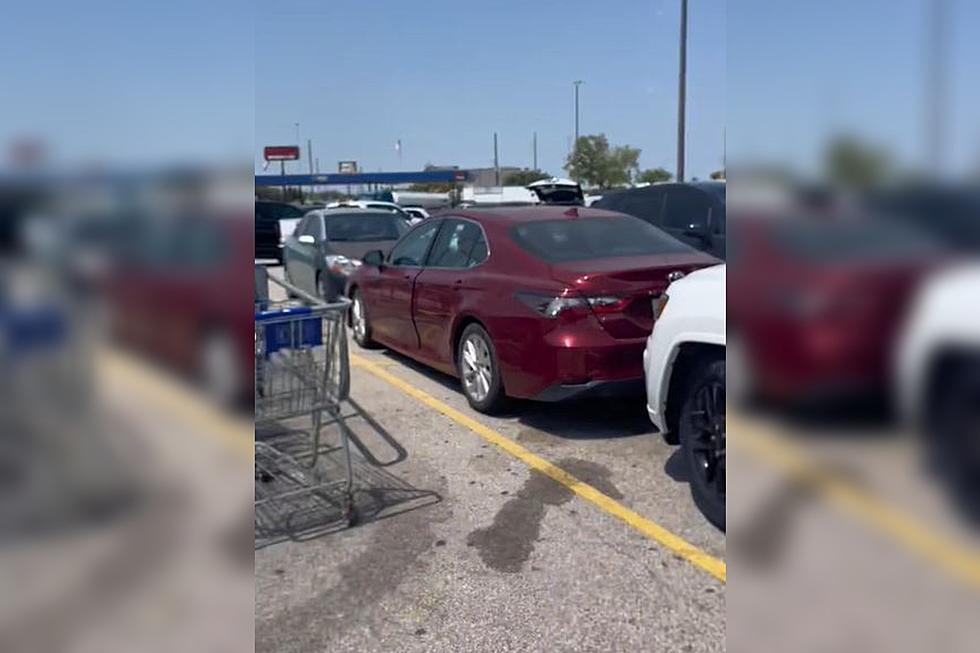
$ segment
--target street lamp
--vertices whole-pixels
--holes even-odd
[[[581,80],[577,80],[573,82],[574,90],[574,128],[575,140],[573,145],[573,149],[577,144],[579,137],[579,86],[585,82]]]
[[[687,0],[681,0],[680,39],[679,66],[678,95],[678,123],[676,177],[678,182],[683,182],[685,177],[685,116],[686,94],[687,28],[688,4]]]

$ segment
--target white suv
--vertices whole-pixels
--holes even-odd
[[[927,282],[920,291],[905,327],[898,349],[897,371],[898,391],[896,399],[900,410],[910,424],[923,436],[931,467],[941,475],[957,504],[966,511],[968,517],[980,519],[980,301],[980,265],[972,264],[942,272]]]
[[[648,412],[651,420],[663,434],[668,443],[681,445],[694,501],[709,520],[724,531],[725,525],[726,465],[725,446],[726,286],[726,265],[720,265],[697,271],[671,284],[665,294],[655,302],[656,321],[644,352]]]

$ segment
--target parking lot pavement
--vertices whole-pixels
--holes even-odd
[[[734,651],[810,650],[973,651],[980,633],[975,617],[980,605],[980,539],[952,509],[937,486],[924,472],[918,443],[881,422],[829,421],[791,422],[768,415],[731,414],[727,423],[732,464],[729,485],[738,489],[728,499],[730,558],[738,578],[728,593],[728,647]]]
[[[129,651],[250,650],[252,646],[253,594],[251,524],[251,424],[247,416],[230,416],[214,408],[170,374],[118,352],[104,350],[95,355],[92,404],[56,433],[82,444],[71,467],[60,467],[73,496],[64,496],[69,507],[91,495],[99,498],[84,511],[60,524],[52,523],[29,539],[5,539],[0,556],[0,572],[8,591],[0,599],[0,650]],[[75,474],[84,472],[87,485],[78,484]]]
[[[706,523],[693,505],[672,448],[662,442],[647,421],[642,400],[551,405],[520,403],[505,417],[490,418],[471,411],[453,381],[385,351],[366,352],[352,345],[352,396],[366,417],[355,415],[348,421],[360,439],[383,461],[400,458],[377,432],[384,430],[405,447],[405,459],[380,469],[358,464],[359,506],[370,505],[363,524],[299,541],[280,541],[256,550],[256,650],[457,651],[724,650],[725,585],[643,529],[652,524],[686,541],[724,571],[725,536]],[[488,432],[519,445],[523,458],[505,451],[460,421],[432,407],[438,403],[481,424]],[[576,479],[563,485],[528,466],[528,459],[550,461]],[[428,404],[381,377],[379,367],[430,399]],[[608,497],[608,510],[585,499],[579,481]],[[395,488],[412,499],[385,504],[386,488]]]

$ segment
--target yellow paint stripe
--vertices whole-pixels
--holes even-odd
[[[351,354],[351,363],[396,387],[401,391],[466,428],[520,460],[530,467],[546,475],[607,513],[619,519],[643,534],[722,582],[726,582],[726,563],[692,545],[663,527],[619,503],[590,485],[585,483],[553,464],[531,452],[515,442],[467,415],[449,406],[384,369],[380,365],[355,354]]]
[[[787,442],[785,436],[780,436],[763,425],[745,423],[730,419],[728,426],[729,441],[763,459],[789,476],[807,484],[823,494],[828,499],[864,523],[869,524],[897,541],[911,551],[936,564],[954,577],[969,585],[980,588],[980,556],[976,552],[943,537],[919,522],[841,479],[823,470],[798,448]]]
[[[254,426],[246,420],[232,417],[202,397],[190,391],[181,383],[162,372],[125,354],[108,349],[102,349],[97,356],[97,370],[110,385],[125,388],[126,392],[134,392],[163,410],[190,425],[221,440],[233,450],[250,458],[254,457]]]

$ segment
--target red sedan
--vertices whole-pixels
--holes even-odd
[[[379,251],[369,252],[347,287],[352,301],[351,322],[355,340],[365,348],[377,342],[446,373],[460,377],[467,400],[477,410],[489,412],[499,408],[507,396],[552,401],[588,394],[609,395],[642,388],[642,350],[653,323],[652,299],[662,293],[672,278],[718,262],[635,217],[600,210],[554,206],[461,211],[430,218],[405,235],[386,257]]]
[[[739,369],[729,378],[729,389],[737,394],[756,394],[783,402],[794,403],[881,395],[888,387],[895,340],[911,297],[925,275],[946,261],[947,254],[924,235],[895,223],[871,219],[817,219],[735,216],[729,231],[727,306],[729,359],[738,360]]]

